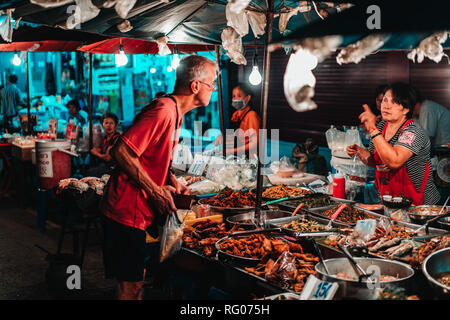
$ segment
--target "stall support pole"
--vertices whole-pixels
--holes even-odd
[[[89,56],[89,152],[93,147],[93,121],[92,117],[93,109],[92,85],[92,64],[93,66],[92,59],[92,54],[90,51]]]
[[[272,33],[274,14],[274,0],[268,1],[267,24],[267,32],[266,43],[264,47],[264,55],[263,76],[262,93],[261,97],[262,101],[262,119],[261,130],[259,134],[258,147],[258,155],[257,182],[256,196],[255,215],[259,215],[261,210],[263,177],[262,172],[264,165],[265,152],[267,135],[266,129],[267,127],[267,119],[268,97],[269,86],[270,68],[270,59],[271,53],[268,46],[272,39]]]
[[[29,53],[27,50],[26,55],[26,60],[25,58],[26,66],[26,81],[27,101],[27,120],[28,118],[27,124],[27,128],[28,134],[31,134],[31,121],[30,102],[30,96],[29,77]]]
[[[224,118],[223,109],[222,88],[221,80],[220,67],[220,50],[218,45],[215,46],[216,55],[216,59],[219,70],[217,77],[218,99],[219,104],[220,122],[220,126],[223,142],[222,153],[225,158],[225,131]]]

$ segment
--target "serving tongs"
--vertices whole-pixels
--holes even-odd
[[[346,257],[355,268],[361,273],[358,278],[358,281],[361,283],[364,278],[369,279],[375,272],[375,271],[370,274],[367,274],[364,270],[356,261],[353,257],[345,247],[338,243],[337,245],[342,252],[343,252]]]
[[[282,228],[278,227],[279,228],[272,228],[260,229],[245,231],[240,231],[231,233],[228,235],[229,237],[244,236],[255,234],[264,233],[273,233],[283,235],[290,237],[296,238],[296,239],[300,238],[311,237],[324,237],[335,234],[337,233],[335,232],[328,231],[320,232],[302,233],[298,231],[295,231]]]
[[[326,271],[327,275],[330,275],[330,273],[325,263],[325,261],[319,248],[315,240],[313,239],[311,239],[311,241],[316,252],[318,256],[320,261],[324,267],[325,271]]]

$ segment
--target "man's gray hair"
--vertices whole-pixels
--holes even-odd
[[[180,61],[180,63],[176,70],[176,75],[175,90],[180,89],[184,89],[189,88],[190,83],[195,80],[204,80],[207,76],[207,66],[208,64],[213,66],[216,72],[220,71],[219,70],[217,63],[205,57],[198,55],[194,54],[183,58]]]

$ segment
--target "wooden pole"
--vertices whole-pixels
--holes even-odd
[[[220,63],[220,51],[219,44],[215,46],[216,55],[216,59],[218,66],[219,70],[217,78],[218,98],[219,104],[220,122],[220,126],[222,137],[223,144],[222,151],[224,158],[225,156],[225,133],[224,116],[223,109],[222,88],[221,84]]]
[[[262,93],[261,97],[262,101],[262,120],[261,127],[263,135],[260,134],[258,142],[258,157],[257,180],[255,215],[260,214],[261,209],[263,180],[262,169],[264,166],[265,151],[267,135],[266,131],[267,125],[268,92],[269,90],[270,64],[270,58],[271,54],[268,45],[272,39],[272,33],[274,14],[274,0],[268,1],[267,22],[267,32],[266,43],[264,47],[263,79],[262,88]]]

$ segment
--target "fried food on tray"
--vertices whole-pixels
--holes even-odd
[[[347,205],[341,212],[336,219],[338,221],[354,224],[359,220],[369,219],[369,215],[363,211],[356,208],[352,206]],[[338,205],[326,211],[322,214],[330,217],[335,213],[340,206],[341,205]]]
[[[209,199],[203,200],[202,203],[217,207],[235,208],[250,207],[255,207],[255,199],[256,201],[255,195],[248,191],[234,191],[231,189],[227,188],[215,196]]]
[[[272,198],[283,198],[288,196],[295,197],[307,194],[311,194],[313,192],[312,191],[302,188],[296,187],[292,187],[285,185],[279,185],[281,186],[277,186],[271,187],[265,190],[262,195],[265,197]]]

